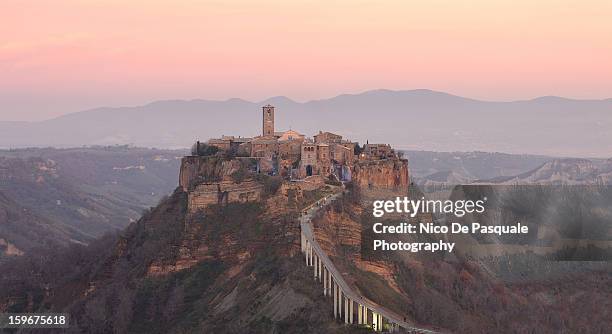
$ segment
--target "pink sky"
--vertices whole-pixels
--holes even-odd
[[[301,101],[379,88],[394,89],[429,88],[469,97],[493,100],[527,99],[543,95],[556,95],[578,98],[612,98],[612,1],[563,1],[507,0],[341,1],[267,1],[43,0],[1,0],[0,5],[0,120],[38,120],[98,106],[137,105],[160,99],[222,99],[237,97],[253,100],[282,95]]]

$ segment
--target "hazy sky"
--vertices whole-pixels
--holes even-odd
[[[612,98],[612,0],[545,0],[474,0],[370,1],[348,0],[291,1],[117,0],[0,0],[0,120],[39,120],[92,107],[143,104],[157,99],[190,98],[222,99],[233,97],[258,100],[277,95],[284,95],[300,101],[377,88],[398,89],[428,88],[476,98],[509,100],[530,98],[542,95],[557,95],[580,98]]]

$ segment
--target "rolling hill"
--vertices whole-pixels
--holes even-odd
[[[53,149],[32,149],[9,151],[0,151],[0,254],[19,255],[37,249],[41,250],[55,246],[65,246],[71,243],[87,243],[105,233],[124,229],[130,222],[139,218],[143,210],[155,205],[165,195],[170,193],[176,186],[179,162],[176,158],[185,152],[119,147],[95,148]]]

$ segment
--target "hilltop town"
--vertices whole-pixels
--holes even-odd
[[[259,162],[258,171],[272,175],[278,175],[295,180],[317,175],[335,178],[340,181],[351,181],[351,168],[356,160],[377,160],[397,157],[390,145],[386,144],[366,144],[361,148],[358,143],[345,139],[340,135],[329,132],[320,131],[310,138],[292,129],[285,131],[277,132],[275,128],[275,107],[269,104],[262,107],[262,134],[253,138],[238,136],[225,136],[208,140],[208,146],[215,147],[220,151],[231,152],[237,156],[256,158]],[[198,141],[192,151],[192,155],[202,155],[203,147]]]
[[[310,138],[293,129],[278,132],[275,128],[275,108],[271,105],[264,105],[261,110],[262,124],[261,135],[252,138],[233,135],[210,139],[206,142],[197,141],[192,147],[191,155],[183,158],[181,167],[179,184],[189,195],[190,210],[194,211],[205,207],[210,204],[221,204],[231,202],[244,202],[260,200],[263,185],[253,178],[258,175],[275,177],[294,184],[309,184],[302,187],[315,188],[326,183],[341,183],[352,182],[372,191],[389,190],[406,190],[409,182],[408,169],[408,162],[388,144],[370,144],[360,145],[356,142],[344,139],[341,135],[321,130]]]

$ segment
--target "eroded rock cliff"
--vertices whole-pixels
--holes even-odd
[[[361,194],[369,198],[378,197],[383,197],[398,194],[404,195],[407,193],[410,183],[408,164],[408,160],[404,159],[384,159],[382,160],[362,160],[354,164],[352,175],[352,182],[359,187]]]

